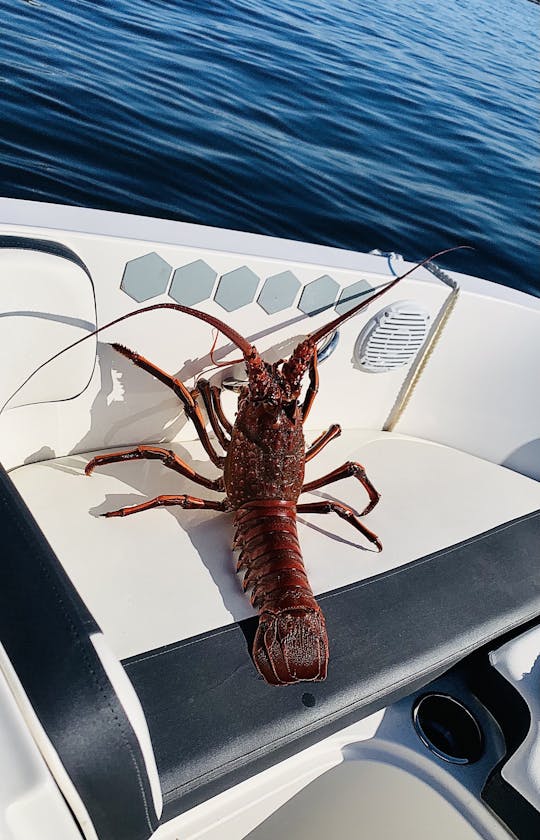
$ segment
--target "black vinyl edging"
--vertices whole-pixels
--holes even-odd
[[[55,241],[33,238],[33,237],[9,235],[0,235],[0,248],[22,250],[29,250],[48,254],[66,259],[72,262],[82,269],[87,275],[94,289],[92,277],[88,268],[81,258],[71,249],[61,243]]]
[[[250,659],[248,638],[253,635],[256,618],[125,660],[124,665],[141,700],[148,721],[165,798],[165,821],[369,714],[425,686],[471,652],[504,633],[540,615],[540,510],[459,544],[363,582],[333,591],[319,597],[326,618],[330,644],[329,676],[324,683],[305,683],[284,687],[270,687],[259,678]]]
[[[147,840],[157,826],[147,772],[138,740],[89,637],[100,630],[68,578],[52,550],[5,471],[0,466],[0,524],[2,539],[0,571],[0,639],[34,710],[45,732],[83,803],[100,840]]]

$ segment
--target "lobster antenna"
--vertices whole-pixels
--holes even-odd
[[[437,258],[445,254],[461,249],[475,249],[471,246],[467,245],[459,245],[438,252],[420,262],[400,276],[386,284],[368,299],[360,303],[355,307],[317,330],[308,336],[307,340],[312,344],[316,344],[324,337],[338,328],[343,323],[354,316],[388,291],[399,282],[416,270],[432,260]]]
[[[0,415],[9,403],[40,370],[63,354],[106,329],[134,316],[159,309],[171,309],[191,315],[210,324],[216,328],[234,343],[242,352],[246,361],[258,355],[256,349],[244,338],[237,332],[219,319],[209,314],[179,304],[169,303],[160,303],[139,309],[126,314],[113,320],[91,332],[59,351],[37,367],[9,397],[0,408]]]

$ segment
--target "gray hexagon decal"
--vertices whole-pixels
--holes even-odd
[[[333,278],[328,275],[323,275],[305,286],[302,293],[298,306],[299,309],[306,314],[313,316],[330,307],[334,302],[340,285]]]
[[[239,309],[252,301],[259,283],[259,277],[247,267],[244,266],[233,270],[223,275],[220,280],[214,298],[216,302],[229,312]]]
[[[362,302],[362,298],[367,298],[368,294],[374,290],[372,286],[365,280],[361,280],[342,290],[337,302],[335,309],[338,314],[344,314],[349,311]]]
[[[217,274],[204,260],[197,260],[175,270],[169,292],[170,297],[178,303],[187,306],[192,306],[210,297]]]
[[[291,271],[286,271],[267,278],[259,295],[258,300],[258,304],[270,315],[288,308],[292,305],[300,285],[300,281],[296,277]]]
[[[172,268],[165,260],[155,253],[150,253],[129,261],[126,264],[120,288],[132,298],[138,302],[142,302],[161,294],[166,291]]]

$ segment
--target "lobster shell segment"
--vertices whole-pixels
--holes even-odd
[[[317,681],[326,679],[328,659],[328,642],[324,618],[318,605],[315,609],[291,609],[275,614],[265,611],[260,614],[259,623],[253,646],[252,655],[258,671],[270,685],[284,685],[302,681]]]
[[[299,545],[296,524],[296,502],[264,499],[248,502],[236,511],[235,520],[236,531],[235,544],[241,551],[238,568],[245,571],[243,585],[250,593],[251,602],[259,611],[259,623],[252,649],[253,660],[259,672],[270,685],[284,685],[302,681],[324,680],[327,672],[328,654],[328,641],[324,617],[315,599],[308,581]]]

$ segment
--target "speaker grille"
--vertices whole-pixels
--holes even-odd
[[[426,310],[412,301],[402,301],[387,306],[371,319],[361,332],[357,340],[354,352],[355,360],[361,368],[370,372],[385,372],[407,365],[414,359],[426,338],[429,326],[430,316]]]

